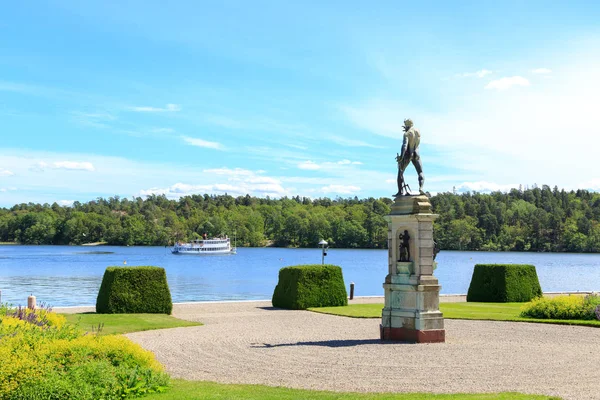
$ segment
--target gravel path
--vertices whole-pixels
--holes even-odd
[[[173,314],[180,318],[204,322],[204,326],[131,333],[127,336],[153,352],[174,377],[192,380],[203,380],[227,383],[246,383],[323,390],[368,392],[424,392],[449,393],[513,391],[560,396],[566,399],[600,399],[598,367],[600,363],[600,329],[540,324],[481,321],[446,320],[446,344],[403,344],[379,341],[379,319],[355,319],[307,312],[275,309],[266,302],[209,303],[176,304]],[[357,300],[352,302],[382,302],[381,298]]]

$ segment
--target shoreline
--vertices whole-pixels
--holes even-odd
[[[61,246],[71,247],[84,246],[99,246],[122,247],[171,247],[174,246],[170,244],[164,245],[127,245],[123,244],[117,245],[108,244],[107,242],[96,242],[77,244],[24,244],[16,242],[0,242],[0,246]],[[507,253],[530,254],[558,254],[573,255],[577,254],[584,255],[600,255],[600,252],[569,252],[565,251],[561,252],[541,251],[526,251],[504,250],[455,250],[443,249],[439,252],[492,253]],[[315,247],[298,247],[292,246],[280,247],[267,244],[263,246],[236,246],[237,248],[252,249],[262,249],[266,248],[277,249],[303,249],[318,250],[321,248]],[[372,248],[366,247],[362,248],[330,247],[330,250],[380,250],[378,251],[388,250],[385,248]]]
[[[181,302],[173,303],[173,307],[187,307],[197,305],[221,304],[248,303],[258,303],[271,302],[271,299],[253,300],[217,300],[199,301]],[[75,306],[64,306],[52,307],[53,312],[68,314],[90,312],[95,312],[95,305],[79,305]],[[355,296],[353,300],[348,300],[348,304],[384,303],[384,296]],[[466,294],[440,294],[440,303],[445,303],[466,302]],[[554,297],[562,295],[588,295],[595,292],[590,291],[580,291],[576,292],[543,292],[544,297]]]

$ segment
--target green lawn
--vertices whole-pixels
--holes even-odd
[[[87,331],[97,330],[99,324],[104,324],[101,334],[118,334],[157,329],[194,326],[203,325],[200,323],[187,321],[163,314],[109,314],[81,313],[79,314],[63,314],[69,323],[78,324],[83,329]]]
[[[482,394],[426,394],[422,393],[410,394],[401,394],[393,393],[389,394],[377,393],[347,393],[303,390],[255,385],[220,384],[216,383],[199,381],[173,380],[173,386],[165,393],[148,395],[143,398],[147,400],[168,400],[225,399],[230,400],[243,399],[248,400],[252,399],[269,400],[294,400],[298,399],[309,400],[417,400],[425,399],[444,400],[539,400],[560,399],[555,397],[522,394],[516,393]]]
[[[440,310],[444,314],[444,318],[451,319],[487,320],[502,321],[533,322],[557,324],[576,325],[600,327],[600,321],[596,320],[563,320],[526,318],[520,317],[520,310],[524,303],[488,303],[461,302],[457,303],[440,303]],[[355,304],[347,306],[335,307],[309,308],[312,311],[336,315],[360,318],[381,318],[381,312],[384,304]]]

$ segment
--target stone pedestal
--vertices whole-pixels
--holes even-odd
[[[433,274],[434,262],[433,222],[438,215],[431,213],[431,204],[425,195],[417,196],[398,196],[392,206],[391,214],[385,217],[388,223],[388,274],[383,285],[385,296],[385,303],[382,313],[382,322],[380,328],[380,339],[422,343],[445,342],[444,318],[439,309],[439,294],[441,287]],[[401,236],[406,230],[410,238],[408,251],[401,255]]]

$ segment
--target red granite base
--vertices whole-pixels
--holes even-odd
[[[431,330],[424,330],[426,331],[403,328],[385,328],[380,325],[380,338],[383,340],[387,340],[417,343],[441,343],[445,342],[445,329]]]

